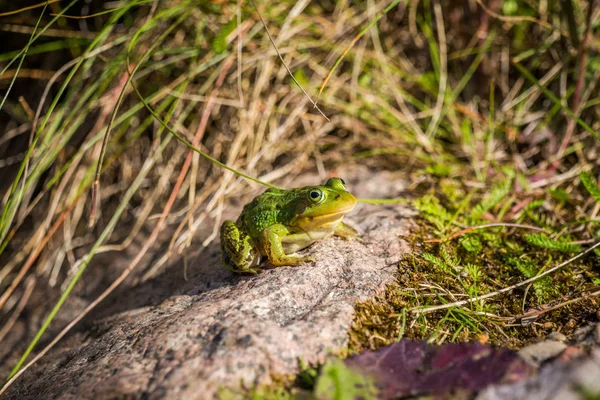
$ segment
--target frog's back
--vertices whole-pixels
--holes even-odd
[[[263,230],[268,227],[278,223],[285,223],[293,214],[294,209],[290,205],[295,198],[290,192],[290,190],[283,190],[271,188],[255,198],[245,206],[237,221],[237,224],[243,226],[254,239],[259,239]]]

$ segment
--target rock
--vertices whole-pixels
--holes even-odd
[[[564,343],[567,341],[567,336],[560,332],[551,332],[547,337],[548,340],[552,340]]]
[[[600,344],[600,323],[595,322],[591,322],[578,328],[577,328],[573,334],[573,342],[579,346],[588,349]]]
[[[477,396],[476,400],[579,400],[585,398],[596,398],[600,390],[600,348],[597,347],[587,356],[566,364],[552,362],[541,369],[540,373],[535,377],[514,384],[494,386],[486,389]]]
[[[89,318],[85,327],[62,342],[11,386],[6,395],[6,399],[69,398],[107,398],[124,397],[205,399],[216,396],[220,387],[235,387],[270,383],[273,376],[297,373],[299,357],[309,363],[322,362],[330,351],[346,347],[347,332],[354,318],[353,304],[375,294],[394,279],[398,261],[410,248],[399,236],[406,235],[413,212],[405,206],[378,206],[362,205],[349,218],[363,233],[364,243],[333,238],[318,243],[305,251],[317,259],[317,263],[296,267],[270,268],[258,276],[244,277],[233,275],[221,265],[217,242],[200,256],[188,257],[188,274],[192,277],[186,282],[181,279],[181,264],[172,266],[156,278],[113,294],[112,299]],[[367,191],[350,188],[360,196],[374,197],[382,194]],[[386,186],[384,181],[378,185],[379,190]]]
[[[531,365],[536,367],[540,365],[544,362],[557,356],[567,348],[566,344],[562,342],[554,340],[546,340],[525,347],[519,350],[518,353],[521,358]]]

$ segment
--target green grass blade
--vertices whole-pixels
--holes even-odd
[[[561,108],[561,110],[576,121],[578,125],[579,125],[589,133],[593,135],[596,139],[600,140],[600,135],[590,126],[584,121],[577,116],[570,108],[563,105],[560,99],[556,96],[548,89],[539,83],[539,81],[534,77],[532,73],[523,66],[517,62],[513,62],[513,64],[521,73],[527,79],[532,83],[538,87],[544,94],[548,98]]]

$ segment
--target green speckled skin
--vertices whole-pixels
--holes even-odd
[[[259,264],[262,256],[267,256],[273,266],[296,265],[315,260],[309,257],[300,257],[288,255],[308,246],[318,240],[334,235],[349,239],[357,236],[356,231],[341,221],[344,215],[354,208],[357,200],[345,188],[343,179],[331,178],[324,185],[303,187],[287,190],[269,189],[245,206],[236,222],[228,220],[222,224],[220,235],[223,263],[234,272],[255,274],[260,272]]]

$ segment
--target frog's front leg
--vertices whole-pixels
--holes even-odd
[[[334,235],[342,238],[346,240],[355,239],[361,241],[363,240],[359,237],[359,236],[357,231],[355,229],[348,225],[343,222],[340,222],[336,227],[334,231]]]
[[[257,266],[260,261],[260,253],[257,249],[252,239],[245,231],[240,229],[232,220],[227,220],[221,225],[220,234],[220,239],[222,254],[222,260],[227,267],[234,272],[256,274],[261,271]]]
[[[293,236],[285,226],[280,224],[276,224],[266,228],[263,232],[263,244],[265,252],[271,263],[275,266],[296,266],[308,262],[313,262],[316,260],[311,257],[300,257],[290,256],[285,253],[282,242],[289,236]]]

